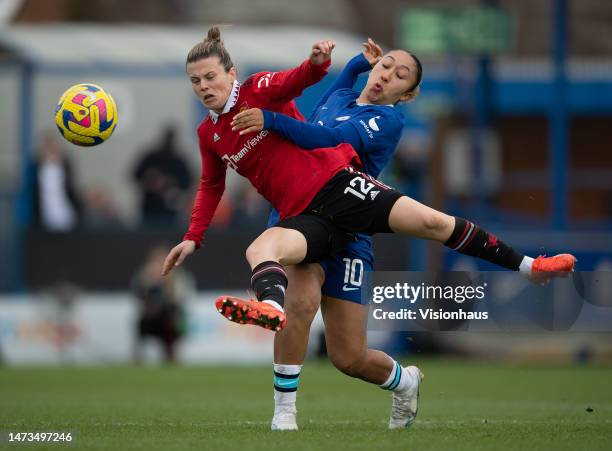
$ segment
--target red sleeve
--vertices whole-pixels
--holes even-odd
[[[252,92],[264,106],[276,103],[286,103],[301,95],[304,89],[320,81],[326,75],[331,64],[331,60],[319,65],[313,65],[308,58],[301,65],[287,71],[275,72],[262,72],[252,75],[249,80],[252,85]]]
[[[202,174],[196,194],[189,227],[188,231],[184,236],[183,240],[193,240],[196,244],[196,248],[199,248],[205,232],[208,228],[225,188],[226,165],[215,153],[207,149],[200,143],[202,159]]]

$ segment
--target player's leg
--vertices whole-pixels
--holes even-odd
[[[274,346],[274,361],[286,364],[302,364],[307,351],[310,326],[319,308],[321,300],[321,287],[325,277],[324,272],[319,264],[300,264],[286,267],[285,270],[289,281],[285,298],[285,310],[288,321],[285,329],[275,335]]]
[[[389,232],[399,233],[437,241],[464,254],[481,258],[504,268],[514,270],[519,270],[531,276],[539,273],[545,277],[573,270],[575,258],[567,253],[548,258],[542,257],[534,260],[519,253],[493,235],[467,220],[447,215],[411,199],[372,177],[349,167],[347,170],[334,178],[326,198],[325,212],[334,218],[334,224],[344,229],[371,234]]]
[[[301,369],[306,356],[310,327],[319,307],[321,299],[321,288],[324,277],[323,270],[319,264],[304,264],[286,267],[285,270],[289,281],[285,299],[285,311],[287,318],[286,327],[275,335],[274,346],[274,393],[275,407],[271,426],[273,430],[297,430],[297,418],[296,397],[299,386]]]
[[[220,313],[230,320],[242,324],[250,324],[278,331],[282,330],[287,322],[284,307],[285,293],[289,283],[283,266],[301,263],[312,263],[320,261],[335,250],[345,246],[349,237],[326,219],[316,215],[304,214],[281,221],[278,225],[263,232],[247,249],[246,256],[252,269],[251,286],[259,302],[242,300],[231,296],[221,296],[216,301],[216,306]]]
[[[307,250],[307,244],[306,239],[303,233],[294,229],[279,227],[272,227],[266,230],[251,243],[246,251],[246,258],[252,269],[268,261],[272,261],[283,266],[293,265],[301,262],[305,259]]]
[[[393,429],[408,426],[414,422],[417,413],[419,388],[422,377],[420,370],[415,365],[404,368],[390,356],[379,350],[368,348],[366,331],[368,307],[350,301],[327,297],[324,297],[321,305],[325,326],[326,341],[329,358],[336,367],[345,374],[379,385],[383,389],[394,392],[389,427]]]
[[[362,299],[363,278],[365,273],[373,270],[373,256],[370,239],[360,236],[358,240],[352,242],[343,250],[325,261],[325,280],[321,291],[325,301],[322,305],[326,327],[327,347],[331,362],[344,373],[378,385],[385,389],[394,391],[394,404],[391,426],[405,426],[413,421],[416,413],[416,405],[420,380],[420,372],[415,367],[404,369],[384,352],[368,348],[366,331],[367,321],[367,299]],[[417,381],[416,387],[408,382]]]
[[[540,275],[543,279],[548,274],[572,271],[575,263],[575,258],[568,254],[562,254],[552,257],[539,257],[535,260],[518,252],[492,234],[481,228],[476,224],[461,218],[447,215],[420,203],[406,196],[402,196],[394,204],[388,216],[388,225],[392,232],[406,234],[440,242],[458,252],[483,259],[510,270],[523,272],[537,279]]]

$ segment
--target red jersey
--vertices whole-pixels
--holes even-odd
[[[265,130],[240,136],[238,131],[232,131],[230,124],[237,113],[247,108],[260,108],[284,113],[303,120],[293,101],[307,87],[321,80],[325,75],[330,63],[317,66],[306,60],[299,67],[283,72],[261,72],[251,76],[241,85],[236,81],[223,112],[219,115],[211,111],[198,128],[199,145],[202,159],[202,174],[196,195],[189,228],[183,240],[192,240],[199,246],[214,214],[225,188],[226,168],[230,168],[248,179],[261,195],[271,203],[279,213],[281,219],[299,214],[310,204],[314,197],[337,172],[348,165],[362,166],[359,157],[349,144],[341,144],[333,148],[304,150],[273,132]]]

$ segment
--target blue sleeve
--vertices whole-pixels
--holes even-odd
[[[357,129],[347,121],[347,122],[333,128],[323,126],[300,121],[279,113],[262,110],[264,118],[264,129],[275,131],[285,138],[293,142],[304,149],[310,149],[332,147],[342,143],[347,143],[352,145],[358,153],[362,147],[362,140]]]
[[[272,209],[268,219],[267,228],[269,228],[275,226],[280,220],[280,216],[277,210],[273,208]]]
[[[368,71],[372,68],[362,52],[351,59],[345,66],[339,75],[334,81],[333,83],[320,99],[316,106],[313,110],[313,114],[323,105],[325,104],[332,93],[340,89],[349,88],[353,87],[359,74]]]

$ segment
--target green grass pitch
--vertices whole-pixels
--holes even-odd
[[[419,360],[419,364],[425,374],[418,417],[414,426],[408,430],[388,431],[386,427],[390,406],[390,394],[370,385],[344,376],[328,365],[310,362],[304,367],[298,398],[300,432],[271,432],[268,427],[273,405],[270,367],[135,368],[125,367],[39,369],[0,369],[0,431],[76,431],[78,435],[72,449],[252,450],[296,450],[335,449],[360,450],[482,450],[501,449],[541,450],[612,449],[612,367],[584,366],[514,366],[454,360]],[[64,449],[65,445],[35,445],[31,449]],[[3,443],[0,448],[26,449],[30,446]]]

